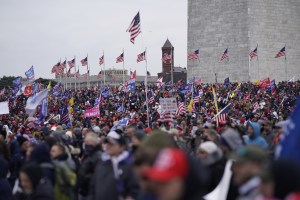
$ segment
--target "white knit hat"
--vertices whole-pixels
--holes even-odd
[[[199,149],[201,149],[209,154],[211,154],[217,151],[218,151],[218,147],[217,146],[214,142],[208,141],[201,143],[199,147]]]

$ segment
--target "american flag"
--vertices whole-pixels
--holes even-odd
[[[231,108],[230,105],[231,107],[231,103],[229,104],[218,113],[217,114],[215,118],[218,123],[226,121],[226,120],[228,113]]]
[[[158,78],[157,82],[155,83],[157,83],[157,87],[159,87],[160,88],[163,84],[163,77],[159,77],[161,78]]]
[[[286,55],[285,50],[285,46],[276,54],[275,58],[278,58]]]
[[[100,71],[97,76],[97,77],[99,80],[102,76],[102,71]]]
[[[195,96],[194,98],[193,96],[193,103],[196,104],[194,103],[199,103],[199,96]]]
[[[76,67],[75,66],[75,58],[70,61],[68,61],[68,64],[70,68]]]
[[[147,77],[151,77],[151,74],[148,70],[147,73]]]
[[[81,75],[85,78],[86,79],[87,79],[89,75],[89,71],[88,69],[87,73]]]
[[[75,76],[77,79],[80,75],[79,72],[79,68],[76,73],[75,71]]]
[[[123,53],[118,57],[116,59],[116,63],[123,62],[124,62],[124,53]]]
[[[54,73],[58,73],[59,70],[60,62],[59,62],[52,67],[52,71],[50,72]]]
[[[137,62],[140,62],[146,60],[145,54],[146,56],[146,51],[145,51],[142,53],[137,55]]]
[[[66,63],[67,61],[66,60],[60,64],[60,67],[64,69],[66,68]]]
[[[222,55],[221,60],[222,61],[227,58],[229,58],[228,53],[228,48],[227,48]]]
[[[151,89],[148,94],[148,104],[153,104],[155,100],[154,97],[153,92]]]
[[[256,102],[253,106],[253,113],[254,113],[258,110],[259,106],[258,102]]]
[[[64,106],[66,107],[62,110],[61,117],[60,121],[65,124],[67,124],[70,120],[68,109],[68,106]]]
[[[130,40],[134,45],[134,41],[137,36],[141,33],[140,26],[140,18],[139,11],[136,16],[133,19],[131,23],[126,31],[126,32],[130,32]]]
[[[82,67],[83,66],[87,66],[88,64],[88,57],[87,57],[81,60]]]
[[[71,68],[70,67],[67,73],[67,77],[70,77],[71,75],[71,70],[70,72]]]
[[[198,49],[194,51],[189,53],[188,56],[188,60],[195,60],[199,59],[199,49]]]
[[[258,56],[257,51],[257,46],[254,50],[249,53],[250,60],[251,60],[255,57]]]
[[[100,57],[99,60],[99,65],[105,64],[104,63],[104,55]]]
[[[168,63],[166,62],[171,61],[171,59],[172,59],[170,54],[164,53],[162,58],[162,62],[164,63]]]
[[[184,102],[178,102],[178,109],[176,114],[179,115],[185,115],[186,113],[186,105],[185,107]]]

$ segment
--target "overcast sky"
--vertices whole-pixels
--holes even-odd
[[[99,58],[105,51],[106,68],[113,67],[122,70],[122,63],[115,63],[115,59],[121,54],[123,48],[125,53],[125,69],[137,70],[138,75],[145,74],[145,63],[136,63],[137,54],[142,53],[147,46],[148,60],[148,70],[153,75],[161,71],[161,48],[168,36],[175,49],[174,58],[176,66],[186,67],[187,35],[187,0],[181,0],[85,0],[53,0],[49,1],[33,0],[22,1],[18,0],[0,0],[0,20],[1,24],[0,39],[0,57],[1,63],[0,78],[4,75],[25,76],[24,72],[33,64],[36,77],[52,78],[51,69],[61,58],[62,62],[66,57],[69,61],[76,55],[76,64],[80,67],[80,60],[88,55],[91,74],[98,74],[100,67],[98,63]],[[142,34],[137,37],[134,46],[129,40],[131,35],[125,31],[138,11],[140,10]],[[81,66],[79,70],[81,74],[86,72],[86,68]]]

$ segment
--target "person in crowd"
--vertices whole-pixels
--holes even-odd
[[[247,126],[247,131],[248,135],[244,137],[246,145],[247,144],[253,144],[258,145],[263,148],[268,148],[268,144],[264,138],[260,136],[261,132],[260,125],[258,123],[254,122],[249,122]]]
[[[126,149],[126,144],[125,137],[121,135],[114,131],[111,131],[107,136],[105,143],[106,143],[104,152],[101,156],[101,160],[96,166],[92,181],[90,195],[90,199],[97,199],[101,200],[110,199],[114,200],[123,199],[136,199],[139,192],[139,187],[137,182],[133,174],[133,171],[131,167],[131,160],[129,152]]]
[[[208,141],[200,144],[197,154],[200,159],[205,166],[207,166],[208,169],[210,173],[210,176],[208,181],[206,185],[207,187],[207,193],[208,193],[214,190],[219,183],[223,175],[225,166],[227,161],[223,154],[222,150],[214,143],[210,141]]]
[[[35,200],[55,200],[53,191],[53,187],[51,183],[50,183],[48,179],[44,178],[43,173],[41,167],[37,164],[27,164],[21,168],[19,176],[20,183],[21,187],[21,191],[18,191],[13,197],[14,200],[28,200],[26,199]]]
[[[145,178],[149,181],[152,186],[151,191],[157,199],[164,200],[182,200],[187,199],[191,200],[202,199],[204,191],[204,186],[206,179],[206,173],[203,167],[197,160],[192,159],[185,153],[181,150],[177,148],[166,148],[162,149],[155,160],[153,165],[145,170],[143,174]]]
[[[101,157],[100,145],[100,141],[99,136],[92,132],[88,132],[85,136],[84,141],[84,152],[83,157],[81,161],[81,164],[78,171],[78,186],[79,194],[80,198],[78,199],[82,200],[86,199],[89,193],[90,185],[91,180],[94,175],[95,168],[97,164]]]
[[[298,163],[292,160],[286,159],[279,159],[271,162],[268,167],[266,167],[261,175],[262,183],[260,187],[261,192],[262,196],[266,199],[275,199],[294,200],[299,199],[300,195],[300,167]]]
[[[11,200],[12,198],[12,188],[7,179],[7,176],[9,172],[9,168],[10,156],[8,147],[6,143],[2,141],[0,141],[0,200]]]
[[[136,130],[134,134],[131,138],[132,143],[131,150],[132,148],[132,153],[136,153],[135,152],[140,145],[143,140],[146,136],[146,132],[144,130],[140,129]]]
[[[261,180],[260,175],[268,163],[268,159],[266,151],[259,146],[255,145],[249,145],[240,149],[235,153],[232,156],[234,160],[233,169],[233,176],[234,182],[238,187],[239,195],[238,200],[251,200],[262,196],[260,192],[260,188]]]

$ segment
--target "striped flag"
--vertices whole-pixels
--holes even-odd
[[[99,65],[105,64],[104,63],[104,55],[100,57],[99,60]]]
[[[146,51],[145,51],[142,53],[137,55],[137,62],[140,62],[146,60],[145,54],[146,56]]]
[[[102,78],[102,71],[100,71],[97,76],[98,79]]]
[[[229,104],[225,107],[218,113],[217,114],[215,117],[215,119],[219,125],[220,121],[221,122],[227,121],[226,120],[229,110],[231,109],[230,105],[231,107],[231,103]]]
[[[250,60],[252,60],[254,57],[258,56],[257,52],[257,48],[258,48],[257,46],[254,50],[249,53]]]
[[[87,66],[88,64],[88,57],[87,57],[81,60],[82,67],[83,66]]]
[[[89,71],[88,69],[87,73],[81,75],[85,78],[86,79],[87,79],[89,75]]]
[[[164,63],[168,63],[166,62],[171,61],[171,59],[172,59],[170,54],[164,53],[162,58],[162,62]]]
[[[118,57],[116,59],[116,63],[123,62],[124,62],[124,53],[123,53]]]
[[[78,78],[79,78],[80,74],[79,73],[79,68],[76,73],[75,71],[75,77]]]
[[[179,115],[185,115],[186,113],[186,105],[185,107],[184,102],[178,102],[178,109],[176,114]]]
[[[69,68],[69,69],[66,75],[68,76],[66,77],[70,77],[71,75],[71,70],[70,72],[71,68]]]
[[[188,56],[188,60],[195,60],[199,59],[199,49],[198,49],[194,51],[189,53]]]
[[[253,106],[253,113],[254,113],[259,109],[259,105],[257,101]]]
[[[151,89],[148,94],[148,104],[153,104],[155,100],[154,97],[153,92]]]
[[[66,107],[62,110],[60,121],[65,124],[67,124],[70,120],[68,109],[68,106],[64,106]]]
[[[64,69],[66,68],[66,63],[67,61],[66,60],[60,64],[60,66],[63,70]]]
[[[286,55],[285,50],[285,46],[276,54],[275,58],[278,58]]]
[[[159,87],[160,88],[163,84],[163,77],[159,77],[161,78],[158,78],[157,82],[155,83],[157,83],[157,87]]]
[[[222,61],[225,59],[229,58],[228,52],[228,48],[227,48],[222,55],[221,60]]]
[[[70,68],[76,67],[75,66],[75,58],[70,61],[68,61],[68,64]]]
[[[52,71],[50,72],[54,73],[58,73],[59,70],[60,62],[59,62],[52,67]]]
[[[130,40],[134,45],[134,41],[137,36],[141,33],[140,26],[140,18],[139,11],[136,16],[133,19],[131,23],[126,31],[126,32],[130,32]]]

